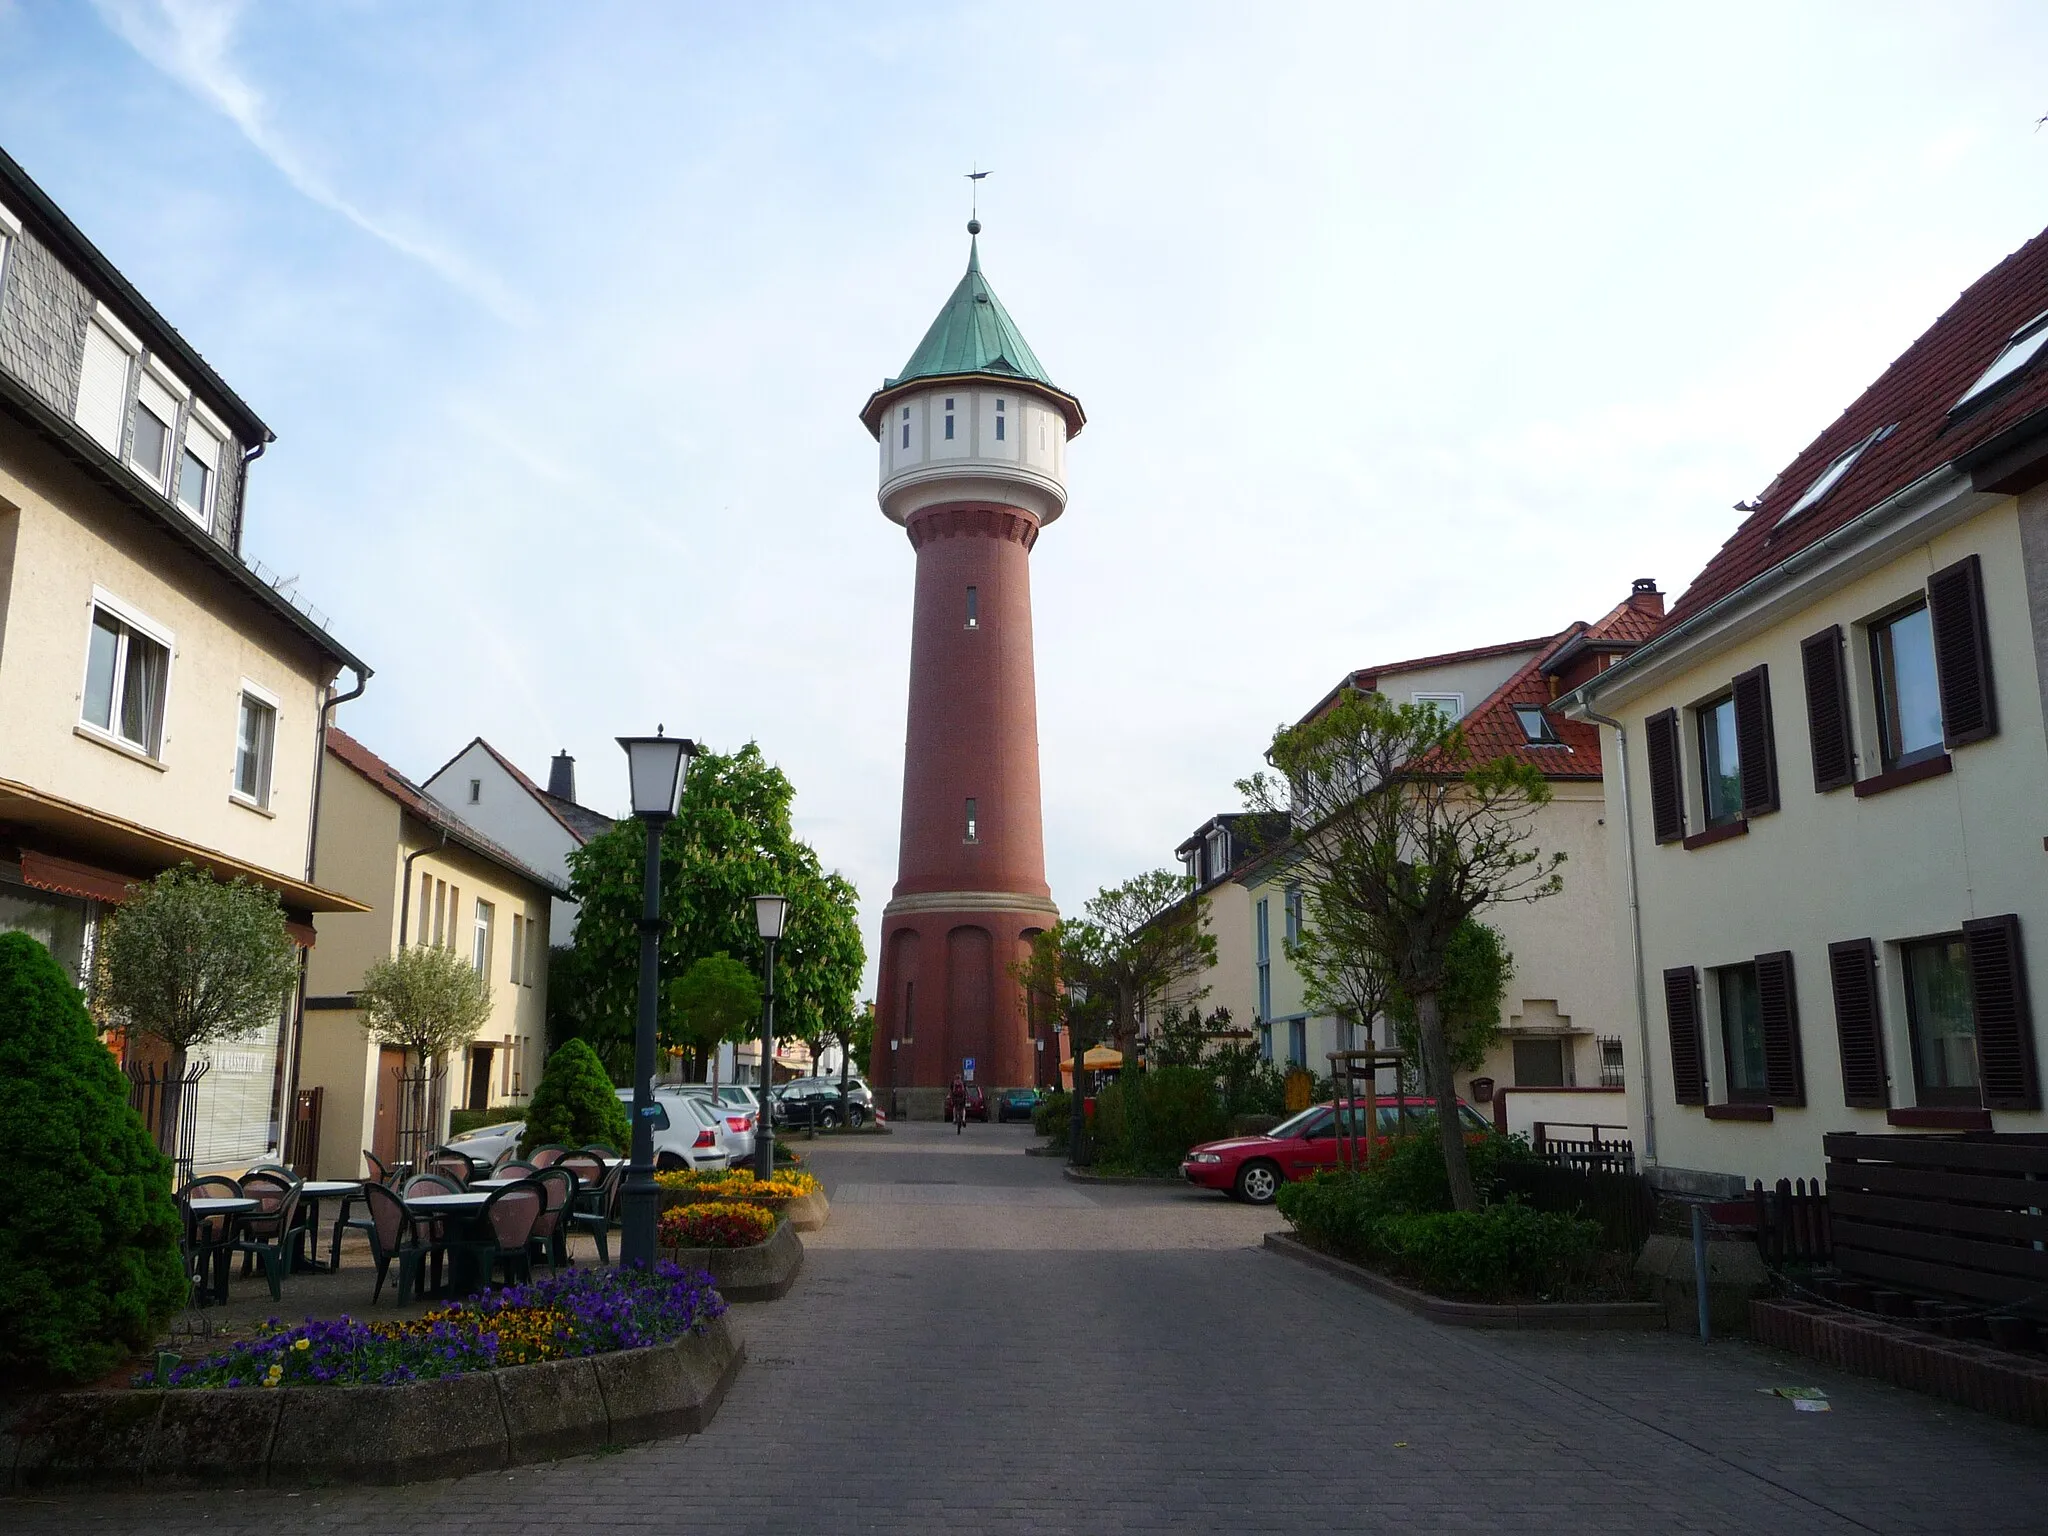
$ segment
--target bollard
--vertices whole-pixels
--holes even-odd
[[[1708,1266],[1704,1207],[1694,1203],[1691,1207],[1692,1240],[1697,1301],[1699,1338],[1704,1345],[1710,1341],[1710,1313],[1708,1283]]]

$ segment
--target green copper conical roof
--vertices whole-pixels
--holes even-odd
[[[988,284],[979,267],[978,240],[971,238],[967,271],[899,375],[886,381],[885,390],[914,379],[973,374],[1011,375],[1055,388],[1043,367]]]

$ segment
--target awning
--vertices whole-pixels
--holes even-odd
[[[310,941],[310,913],[369,912],[367,905],[343,895],[13,781],[0,779],[0,832],[23,842],[24,865],[30,852],[58,867],[47,881],[70,880],[73,884],[43,883],[42,888],[109,902],[122,899],[119,891],[73,889],[88,873],[122,888],[186,861],[224,881],[239,877],[276,892]],[[41,851],[51,843],[78,857],[61,857]]]
[[[1083,1066],[1085,1070],[1117,1070],[1125,1064],[1122,1052],[1106,1046],[1090,1047],[1083,1055]],[[1060,1062],[1060,1071],[1067,1072],[1073,1071],[1073,1061],[1070,1057]]]
[[[136,877],[124,876],[86,864],[23,848],[20,854],[20,866],[24,883],[34,888],[115,905],[125,903],[131,888],[141,881]],[[310,922],[288,918],[284,926],[296,947],[308,950],[316,945],[316,933]]]

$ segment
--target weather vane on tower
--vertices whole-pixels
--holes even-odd
[[[981,232],[978,217],[978,183],[992,173],[977,168],[965,173],[971,184],[971,213],[968,230],[972,236]]]

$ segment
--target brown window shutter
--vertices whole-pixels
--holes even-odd
[[[1988,627],[1979,557],[1974,554],[1930,576],[1927,591],[1946,746],[1951,748],[1992,737],[1998,730],[1988,639]]]
[[[1888,1108],[1889,1102],[1874,943],[1868,938],[1830,944],[1829,962],[1846,1106],[1857,1108]]]
[[[2035,1048],[2017,916],[2009,914],[1964,922],[1963,927],[1971,975],[1979,1072],[1983,1103],[1989,1109],[2033,1110],[2041,1107]]]
[[[1683,840],[1685,831],[1679,764],[1679,724],[1676,710],[1668,710],[1646,720],[1644,729],[1654,836],[1657,843]]]
[[[1682,1105],[1705,1105],[1706,1087],[1699,1012],[1699,986],[1697,969],[1689,966],[1665,970],[1664,985],[1670,1040],[1675,1101]]]
[[[1763,1042],[1767,1102],[1786,1107],[1803,1107],[1805,1103],[1799,1019],[1791,951],[1781,951],[1755,957]]]
[[[1732,686],[1742,809],[1745,818],[1775,812],[1779,807],[1774,735],[1767,666],[1759,666],[1734,678]]]
[[[1851,713],[1842,630],[1838,624],[1803,641],[1801,647],[1811,745],[1815,791],[1823,793],[1853,784],[1856,773],[1851,728]]]

